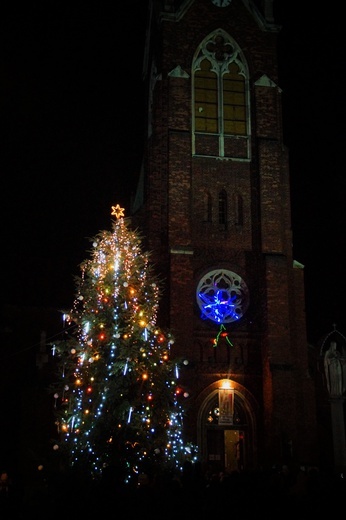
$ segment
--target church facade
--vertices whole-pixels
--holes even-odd
[[[170,329],[175,339],[171,354],[184,360],[181,382],[186,412],[184,431],[185,439],[198,445],[202,463],[216,469],[250,469],[288,463],[315,464],[318,460],[315,388],[310,372],[306,328],[303,266],[293,258],[291,229],[289,155],[283,140],[282,117],[282,93],[278,76],[277,43],[280,27],[275,23],[272,1],[230,0],[150,0],[144,63],[147,110],[143,163],[137,190],[131,209],[133,224],[142,230],[146,247],[163,282],[159,324]]]

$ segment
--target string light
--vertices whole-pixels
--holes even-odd
[[[120,440],[130,432],[140,440],[135,443],[126,444],[126,458],[129,462],[129,472],[125,479],[128,483],[144,464],[154,463],[158,454],[177,469],[181,469],[187,452],[182,437],[184,410],[179,400],[189,394],[176,384],[179,377],[179,363],[170,360],[174,339],[171,334],[161,331],[156,322],[159,307],[160,287],[156,282],[149,261],[149,255],[142,252],[140,236],[130,229],[124,215],[124,210],[118,205],[111,208],[116,217],[112,231],[103,231],[94,239],[91,257],[81,264],[81,274],[77,289],[77,294],[68,318],[73,327],[67,337],[58,345],[54,346],[62,362],[65,381],[65,388],[62,400],[55,396],[55,406],[59,408],[57,426],[61,436],[60,442],[68,449],[73,465],[78,465],[84,458],[89,462],[93,476],[100,476],[102,469],[110,463],[112,452]],[[99,430],[98,424],[108,424],[112,431],[102,448],[96,441]]]

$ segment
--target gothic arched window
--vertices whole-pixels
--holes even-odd
[[[227,195],[225,190],[221,190],[219,193],[219,204],[218,221],[219,225],[226,229],[227,225]]]
[[[236,225],[241,226],[243,226],[244,221],[243,208],[243,199],[241,195],[239,193],[236,197]]]
[[[205,195],[205,221],[208,222],[212,222],[212,198],[210,193],[208,191]]]
[[[245,60],[238,45],[222,30],[218,29],[204,40],[199,47],[194,57],[192,71],[193,125],[193,154],[244,159],[249,158],[250,150],[249,136],[250,132],[249,115],[248,71]]]

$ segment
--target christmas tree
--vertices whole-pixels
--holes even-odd
[[[139,475],[166,471],[180,471],[185,459],[191,451],[191,445],[183,444],[182,429],[184,411],[181,401],[183,394],[178,383],[181,361],[172,357],[173,335],[160,330],[156,324],[161,292],[160,283],[153,271],[149,253],[141,251],[141,237],[138,231],[131,230],[129,220],[124,217],[124,210],[118,205],[111,209],[116,218],[112,223],[112,231],[101,231],[92,241],[93,248],[88,259],[81,264],[81,276],[76,279],[76,295],[72,309],[65,317],[65,337],[53,346],[58,366],[58,380],[54,388],[56,422],[59,438],[54,446],[69,467],[96,478],[110,468],[116,468],[125,483],[136,483]]]

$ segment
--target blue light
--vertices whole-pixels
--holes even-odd
[[[230,296],[227,291],[222,290],[218,290],[213,294],[203,293],[199,293],[199,297],[202,302],[204,302],[202,306],[202,318],[206,319],[208,318],[218,323],[223,323],[229,321],[234,321],[240,319],[236,311],[234,301],[236,300],[236,296]]]

